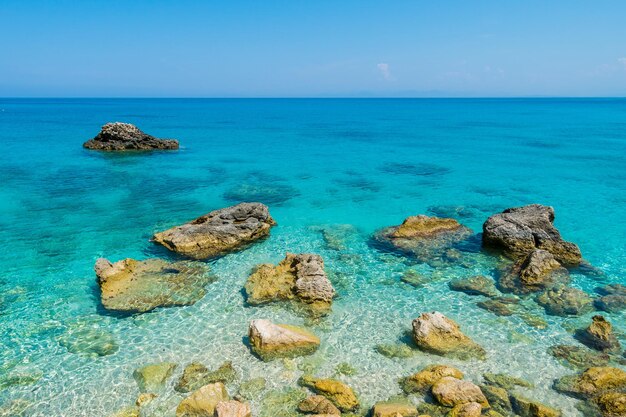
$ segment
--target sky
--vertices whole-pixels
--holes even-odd
[[[626,1],[620,0],[489,0],[411,0],[257,1],[61,0],[0,0],[0,97],[512,97],[545,96],[626,96]]]

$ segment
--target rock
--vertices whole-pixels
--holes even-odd
[[[490,299],[483,301],[477,303],[477,306],[481,308],[491,312],[499,316],[509,316],[514,314],[514,310],[510,307],[519,303],[519,299],[510,297],[498,297],[496,298]]]
[[[83,147],[87,149],[107,151],[146,150],[174,150],[179,148],[179,141],[171,139],[159,139],[144,133],[134,125],[127,123],[116,122],[104,124],[97,136],[84,143]]]
[[[400,386],[406,394],[420,393],[424,394],[428,392],[434,384],[440,379],[447,376],[453,377],[458,379],[462,379],[464,375],[461,371],[453,367],[442,365],[429,365],[422,370],[410,376],[400,380]]]
[[[277,358],[302,356],[310,354],[316,351],[320,344],[320,340],[317,336],[302,328],[295,326],[283,324],[275,324],[268,320],[258,319],[251,321],[249,329],[249,337],[252,351],[258,355],[262,360],[267,361]]]
[[[237,401],[232,400],[230,401],[222,401],[218,403],[215,408],[215,413],[216,417],[252,417],[250,406],[248,403],[244,403]]]
[[[323,259],[319,255],[309,254],[294,254],[288,253],[285,258],[276,266],[269,264],[259,265],[251,275],[245,285],[248,303],[255,305],[276,301],[295,299],[307,305],[313,313],[324,314],[330,310],[335,291],[325,272]]]
[[[601,395],[594,399],[595,403],[604,417],[621,417],[626,416],[626,392],[612,392]]]
[[[510,390],[518,386],[525,387],[529,388],[533,386],[532,384],[523,379],[504,374],[485,373],[483,376],[487,384],[500,387],[506,390]]]
[[[578,265],[582,260],[580,249],[574,244],[563,240],[559,232],[553,225],[554,217],[554,208],[537,204],[507,209],[501,213],[491,216],[483,225],[483,242],[485,246],[502,249],[507,256],[516,259],[525,256],[534,249],[542,249],[552,253],[557,260],[563,264],[570,265]]]
[[[602,315],[597,315],[592,318],[592,323],[586,329],[577,331],[576,336],[579,341],[591,348],[603,352],[620,352],[620,344],[613,332],[611,323],[607,321]]]
[[[149,392],[144,392],[139,395],[135,403],[136,406],[141,407],[145,406],[157,398],[157,395],[153,393]]]
[[[447,376],[440,379],[432,386],[431,393],[438,403],[444,406],[451,407],[461,404],[475,402],[486,408],[489,408],[489,404],[486,398],[478,386],[469,381],[460,380],[453,377]]]
[[[108,416],[111,417],[140,417],[140,410],[138,406],[134,405],[135,406],[129,406],[122,409]]]
[[[560,345],[556,345],[549,348],[548,351],[554,357],[563,361],[568,365],[575,368],[584,369],[590,367],[595,367],[604,366],[608,364],[610,358],[608,354],[598,353],[581,346]]]
[[[325,397],[321,395],[315,395],[307,398],[300,403],[298,407],[299,410],[305,413],[318,414],[339,415],[340,411],[332,402]]]
[[[593,310],[593,301],[589,295],[578,289],[566,286],[561,286],[547,290],[535,298],[537,303],[544,307],[547,314],[561,316],[566,316],[571,315],[575,316],[584,314]]]
[[[35,368],[36,369],[23,369],[16,371],[15,370],[7,374],[0,376],[0,391],[12,387],[27,386],[36,384],[43,376],[43,372]]]
[[[260,395],[266,388],[267,383],[265,378],[259,377],[260,378],[255,378],[242,382],[239,387],[238,392],[235,399],[240,400],[250,400],[257,399]]]
[[[464,359],[472,357],[482,358],[486,355],[484,349],[473,341],[469,337],[462,333],[457,323],[437,311],[429,313],[425,313],[413,321],[412,325],[413,329],[413,338],[420,349],[441,355],[448,355]]]
[[[140,392],[145,393],[157,393],[162,391],[168,378],[170,377],[177,366],[175,363],[163,362],[161,363],[156,363],[147,365],[137,369],[133,372],[133,376],[139,387]]]
[[[475,276],[469,278],[453,280],[449,282],[449,287],[451,290],[464,292],[470,295],[483,295],[489,297],[497,295],[497,291],[493,280],[481,275]]]
[[[313,229],[320,232],[327,248],[331,250],[340,251],[345,251],[348,247],[347,243],[358,235],[358,230],[352,224],[337,224],[335,225],[329,225],[318,227],[314,227]]]
[[[408,358],[414,355],[416,351],[407,345],[405,344],[380,344],[375,347],[376,351],[382,355],[391,358]]]
[[[318,394],[324,396],[334,404],[337,408],[343,412],[355,411],[359,406],[359,402],[355,394],[351,388],[340,381],[333,379],[318,379],[304,375],[300,380],[301,385],[308,387]]]
[[[270,228],[276,224],[269,212],[268,207],[260,203],[242,203],[233,206],[213,211],[190,222],[155,234],[153,240],[171,250],[185,256],[196,259],[204,259],[218,256],[241,249],[259,239],[267,237],[270,232]]]
[[[430,281],[425,275],[421,274],[416,271],[412,269],[408,269],[401,277],[401,281],[410,285],[417,288],[421,287]]]
[[[469,403],[461,404],[457,405],[452,409],[448,415],[450,417],[481,417],[482,408],[481,404],[474,402]]]
[[[517,260],[510,268],[503,271],[500,276],[499,282],[499,286],[502,291],[523,294],[540,291],[553,287],[557,284],[565,284],[569,283],[569,273],[554,257],[550,252],[539,249],[531,251],[528,255]]]
[[[450,408],[426,402],[422,402],[418,404],[417,403],[418,417],[446,417],[450,409]]]
[[[83,327],[78,329],[71,329],[58,338],[59,344],[67,349],[71,353],[79,354],[96,357],[111,355],[115,353],[119,350],[119,346],[113,335],[107,332],[94,328]]]
[[[418,412],[416,407],[414,405],[407,401],[398,400],[394,399],[389,401],[379,402],[374,405],[372,409],[371,416],[374,417],[416,417]]]
[[[592,367],[587,369],[579,375],[573,375],[565,376],[557,380],[554,385],[554,389],[562,393],[579,398],[585,399],[594,397],[610,391],[626,390],[626,372],[618,368],[610,367]]]
[[[375,240],[385,246],[389,246],[395,250],[411,255],[424,262],[445,255],[445,251],[454,244],[464,240],[472,234],[471,230],[464,226],[454,219],[448,218],[429,217],[424,215],[407,217],[401,225],[389,227],[382,230],[375,235]]]
[[[147,312],[159,307],[168,307],[194,304],[206,294],[205,286],[215,279],[207,274],[208,270],[205,265],[188,262],[180,262],[170,263],[160,259],[150,259],[143,261],[139,261],[129,258],[113,263],[103,258],[99,258],[94,266],[100,288],[102,305],[108,310],[130,312]]]
[[[603,295],[622,295],[626,296],[626,286],[621,284],[610,284],[598,289],[598,292]]]
[[[600,310],[611,313],[618,313],[626,309],[626,295],[618,294],[611,294],[598,297],[594,302],[595,307]]]
[[[513,410],[521,417],[561,417],[562,413],[555,409],[535,401],[528,400],[524,397],[517,394],[511,394],[511,401],[513,406]]]
[[[194,362],[186,366],[180,379],[174,388],[176,391],[185,393],[193,391],[204,385],[217,382],[228,383],[233,381],[236,377],[236,372],[233,367],[232,362],[228,361],[222,364],[216,371],[210,371],[202,364]]]
[[[176,409],[176,417],[213,417],[218,403],[229,400],[227,391],[223,383],[220,382],[206,385],[195,391],[181,402]]]
[[[509,415],[511,413],[512,407],[507,390],[498,386],[488,385],[480,385],[481,390],[487,399],[491,407],[495,410],[505,415]]]

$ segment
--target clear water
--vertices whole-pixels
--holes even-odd
[[[588,323],[592,313],[579,318],[549,317],[531,301],[528,308],[548,322],[546,330],[531,327],[518,317],[498,317],[475,306],[479,298],[448,290],[447,282],[454,277],[493,273],[494,260],[478,252],[478,245],[467,245],[470,268],[454,265],[435,269],[375,250],[367,240],[380,227],[397,224],[409,215],[441,213],[435,206],[463,206],[462,222],[478,233],[486,217],[507,207],[536,202],[555,206],[558,226],[565,238],[579,244],[586,259],[604,273],[600,276],[574,275],[574,285],[591,293],[600,284],[626,281],[626,101],[620,100],[18,100],[1,99],[0,104],[0,372],[3,378],[22,375],[41,377],[33,384],[5,384],[0,394],[4,408],[22,403],[28,416],[105,416],[134,402],[139,392],[131,374],[137,366],[164,360],[180,363],[168,389],[147,409],[149,416],[171,416],[182,396],[171,389],[183,366],[195,359],[213,368],[231,359],[241,379],[266,376],[269,391],[295,385],[303,367],[313,367],[317,376],[334,376],[337,365],[347,362],[357,370],[356,376],[339,376],[356,390],[366,406],[400,392],[396,380],[430,363],[455,364],[477,382],[483,372],[507,372],[536,383],[527,395],[562,409],[567,416],[580,416],[574,401],[549,389],[553,379],[572,372],[545,352],[548,345],[574,342],[570,330]],[[112,260],[169,255],[149,242],[151,234],[250,196],[249,190],[257,190],[279,224],[267,241],[210,263],[219,280],[209,286],[208,295],[194,306],[158,310],[144,315],[120,317],[102,311],[93,270],[94,261],[101,255]],[[270,318],[279,322],[302,324],[304,319],[283,306],[246,307],[241,290],[251,268],[259,262],[278,262],[286,251],[322,254],[340,295],[329,318],[311,327],[324,341],[313,357],[263,363],[251,355],[242,341],[251,318]],[[375,352],[374,345],[402,340],[414,317],[437,309],[460,323],[464,331],[488,349],[487,361],[459,362],[421,353],[407,359],[389,359]],[[179,138],[183,148],[177,152],[122,155],[96,153],[80,148],[107,121],[128,121],[157,136]],[[98,357],[71,353],[61,342],[82,331],[102,331],[112,335],[120,347],[113,355]],[[317,226],[353,225],[342,252],[328,248]],[[399,277],[410,267],[432,277],[422,289],[402,283]],[[608,315],[619,333],[626,333],[624,314]],[[238,381],[227,388],[234,394]],[[256,413],[262,404],[253,402]]]

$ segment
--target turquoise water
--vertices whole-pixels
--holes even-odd
[[[546,353],[546,348],[557,343],[576,344],[570,330],[588,323],[593,313],[577,318],[548,317],[530,300],[528,309],[548,322],[546,330],[531,327],[518,317],[498,317],[475,306],[481,298],[448,290],[448,280],[480,273],[493,276],[494,259],[480,253],[476,237],[462,248],[469,262],[464,265],[414,265],[410,260],[378,251],[368,240],[381,227],[398,224],[408,215],[457,213],[459,220],[478,233],[486,217],[505,208],[532,202],[555,206],[556,224],[566,239],[578,243],[585,258],[601,272],[589,276],[575,271],[572,284],[589,292],[606,283],[626,282],[626,100],[581,99],[487,100],[0,100],[0,346],[0,404],[21,408],[27,416],[105,416],[134,402],[139,392],[131,374],[136,367],[165,359],[180,364],[169,385],[174,384],[184,365],[194,360],[214,368],[231,359],[241,380],[262,376],[268,379],[268,392],[295,385],[303,367],[314,367],[317,376],[334,376],[337,365],[348,362],[358,373],[339,377],[355,389],[366,406],[400,392],[396,381],[430,363],[451,363],[477,382],[483,372],[506,372],[535,382],[527,395],[562,409],[566,416],[580,416],[574,401],[549,389],[553,379],[572,372]],[[270,238],[246,250],[211,262],[211,270],[219,279],[208,287],[208,294],[193,306],[160,310],[137,316],[116,316],[102,311],[93,269],[96,258],[104,256],[112,260],[170,255],[148,241],[153,233],[242,200],[259,200],[268,204],[277,224]],[[327,320],[309,326],[323,338],[320,350],[313,357],[264,363],[252,356],[242,341],[251,318],[268,318],[280,322],[303,324],[305,319],[281,305],[246,307],[241,291],[252,266],[262,262],[278,262],[286,251],[321,253],[339,295]],[[374,351],[377,344],[398,342],[420,313],[437,309],[458,322],[464,331],[487,349],[487,360],[462,362],[419,353],[408,359],[389,359]],[[176,152],[116,155],[83,150],[80,145],[108,121],[130,121],[154,136],[180,139],[182,147]],[[112,355],[97,356],[69,352],[66,341],[86,332],[103,332],[120,346]],[[145,410],[148,416],[170,416],[182,397],[169,387]],[[431,278],[423,288],[415,288],[399,281],[406,269],[415,269]],[[340,230],[345,248],[338,251],[328,246],[319,228]],[[607,315],[619,333],[626,334],[624,313]],[[32,377],[34,383],[6,383],[15,376]],[[263,404],[252,402],[257,415]],[[237,381],[227,388],[236,393]]]

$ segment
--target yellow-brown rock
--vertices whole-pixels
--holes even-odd
[[[265,361],[272,360],[278,358],[286,358],[307,355],[316,351],[320,343],[320,339],[312,333],[301,327],[284,324],[275,324],[268,320],[260,319],[251,321],[249,329],[249,338],[252,351]]]
[[[229,400],[228,394],[223,383],[220,382],[206,385],[195,391],[181,402],[176,409],[176,417],[214,417],[215,411],[218,403]]]
[[[359,402],[355,394],[351,388],[340,381],[333,379],[318,379],[306,376],[301,379],[302,385],[309,387],[318,394],[323,396],[330,400],[336,407],[343,412],[355,411],[359,406]]]
[[[464,404],[474,402],[478,403],[485,408],[489,408],[489,403],[479,387],[471,382],[462,380],[452,377],[443,377],[434,384],[431,390],[433,396],[439,404],[449,407],[453,407],[460,404]]]
[[[462,379],[464,375],[461,371],[453,367],[442,365],[430,365],[414,374],[401,380],[400,384],[404,392],[408,394],[417,393],[426,393],[431,389],[432,385],[440,379],[446,376],[450,376],[458,379]]]

